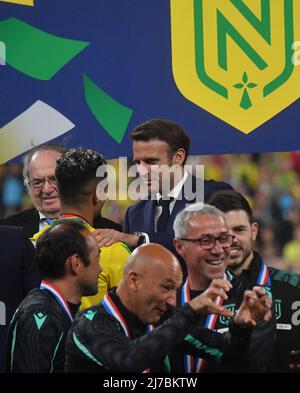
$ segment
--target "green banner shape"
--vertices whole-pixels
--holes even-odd
[[[49,80],[64,66],[89,45],[89,43],[81,41],[67,39],[55,36],[38,29],[16,18],[10,18],[0,22],[0,41],[4,42],[6,46],[6,63],[21,72],[31,77],[41,80]]]
[[[116,142],[121,143],[129,122],[133,114],[133,110],[121,104],[110,96],[100,88],[85,74],[83,74],[84,89],[86,102],[97,120],[107,132]]]

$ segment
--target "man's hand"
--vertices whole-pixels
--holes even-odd
[[[229,298],[226,294],[232,287],[231,283],[222,279],[214,279],[211,283],[209,287],[200,295],[195,298],[188,303],[197,313],[206,314],[218,314],[227,317],[232,317],[233,313],[228,309],[224,308],[217,304],[219,298],[226,300]]]
[[[137,245],[139,238],[138,236],[133,234],[129,234],[112,229],[95,229],[92,233],[99,245],[99,247],[106,246],[110,246],[115,243],[118,242],[122,242],[128,245],[128,247],[134,247]]]
[[[234,322],[239,325],[256,326],[256,323],[261,320],[270,321],[272,314],[271,309],[272,305],[272,301],[269,297],[265,292],[264,288],[256,286],[251,290],[246,290],[244,293],[244,298],[242,303],[234,318]]]

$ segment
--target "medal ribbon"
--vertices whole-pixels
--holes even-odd
[[[118,320],[122,327],[125,333],[126,337],[130,338],[130,333],[126,322],[118,309],[116,305],[113,301],[108,293],[106,293],[104,298],[102,302],[102,304],[107,312],[111,315]]]
[[[102,304],[107,312],[112,316],[118,320],[122,327],[125,333],[126,337],[130,338],[130,332],[128,328],[127,324],[116,305],[107,292],[106,294],[103,301],[102,300]],[[154,330],[154,327],[151,325],[147,325],[147,333],[148,333]],[[147,368],[147,369],[142,372],[144,373],[150,373],[150,368]]]
[[[260,271],[257,282],[258,285],[266,286],[270,288],[271,288],[271,282],[269,272],[269,270],[265,264],[262,261]]]
[[[49,282],[45,280],[43,280],[40,285],[40,289],[45,290],[47,290],[51,292],[61,307],[65,312],[69,318],[71,322],[73,321],[73,317],[69,306],[67,302],[67,301],[59,290],[54,284]]]
[[[204,371],[205,361],[204,359],[195,357],[187,354],[184,354],[184,373],[199,373]],[[181,294],[181,305],[185,304],[191,300],[190,295],[190,286],[188,277],[182,287]],[[218,314],[209,314],[206,319],[205,324],[205,328],[213,330],[215,325],[218,318]],[[216,299],[215,303],[220,306],[223,304],[223,300],[219,295]],[[224,272],[224,280],[229,281],[226,275]]]

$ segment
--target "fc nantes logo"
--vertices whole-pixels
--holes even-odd
[[[171,0],[172,60],[174,77],[178,88],[187,99],[243,132],[247,134],[270,119],[300,97],[300,66],[295,59],[300,47],[300,0]]]

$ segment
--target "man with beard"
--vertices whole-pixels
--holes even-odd
[[[245,288],[239,288],[230,272],[225,270],[230,254],[231,247],[234,241],[234,236],[228,230],[223,213],[215,207],[199,203],[187,207],[178,214],[174,223],[175,238],[174,243],[178,253],[182,256],[187,266],[188,274],[178,293],[177,304],[182,305],[205,291],[213,279],[224,279],[232,283],[232,288],[228,294],[228,298],[221,305],[234,311],[240,306],[246,289],[251,289],[258,285],[263,285],[260,289],[268,293],[269,289],[265,275],[257,282]],[[275,328],[273,320],[262,321],[253,329],[250,340],[250,345],[242,359],[226,366],[222,364],[217,365],[200,358],[194,358],[187,356],[183,358],[174,357],[173,361],[179,371],[183,371],[187,373],[196,372],[264,372],[274,343]],[[200,319],[201,325],[213,330],[219,330],[223,332],[227,330],[230,319],[222,317],[218,318],[211,314]]]
[[[254,249],[255,242],[258,231],[258,223],[254,221],[251,208],[244,196],[237,192],[233,191],[219,191],[210,198],[209,203],[224,212],[225,217],[230,234],[235,236],[230,251],[230,257],[228,265],[229,269],[238,277],[238,286],[242,289],[248,288],[261,282],[262,277],[265,276],[265,281],[269,279],[275,311],[277,337],[275,346],[271,356],[267,371],[272,372],[277,372],[300,371],[300,360],[295,360],[296,356],[300,349],[300,276],[287,271],[281,271],[265,265],[260,255]]]

